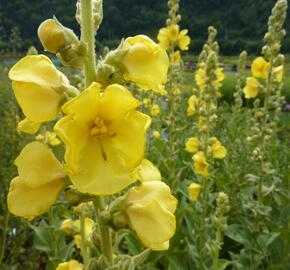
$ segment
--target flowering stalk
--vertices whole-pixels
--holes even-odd
[[[85,217],[86,219],[85,211],[85,207],[81,205],[80,210],[80,214],[79,218],[80,220],[80,225],[81,243],[81,252],[83,260],[83,261],[85,268],[88,264],[89,260],[89,256],[87,244],[86,234]]]
[[[81,39],[87,46],[87,56],[84,62],[84,67],[86,86],[88,87],[91,83],[95,81],[96,77],[96,70],[95,47],[95,30],[93,16],[93,7],[92,0],[81,0]]]

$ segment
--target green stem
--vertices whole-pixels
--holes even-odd
[[[52,242],[53,240],[53,253],[54,257],[57,257],[58,252],[58,248],[57,239],[55,233],[55,223],[53,211],[53,210],[52,206],[48,211],[48,218],[50,231]]]
[[[94,201],[94,206],[96,211],[98,222],[100,232],[101,242],[101,249],[102,253],[107,259],[110,264],[114,263],[113,262],[113,256],[112,243],[111,232],[109,226],[105,224],[101,215],[101,212],[104,207],[104,202],[102,197],[97,197]]]
[[[85,268],[88,264],[89,260],[89,256],[87,244],[86,230],[85,221],[86,216],[85,215],[85,211],[84,207],[81,207],[80,214],[80,224],[81,242],[81,252],[83,259],[83,261]]]
[[[221,231],[222,230],[218,229],[217,228],[215,241],[216,247],[215,245],[215,250],[213,258],[213,269],[215,270],[219,270],[219,248],[221,244],[221,237],[222,239]]]
[[[149,249],[145,249],[145,250],[138,254],[133,257],[134,265],[136,267],[142,264],[146,259],[150,253],[152,251]]]
[[[87,87],[93,82],[96,80],[96,67],[95,44],[95,36],[96,32],[94,26],[93,9],[92,0],[81,0],[81,41],[87,44],[87,56],[85,60],[84,66],[86,86]]]

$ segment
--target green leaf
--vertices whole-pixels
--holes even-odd
[[[242,244],[247,245],[250,243],[250,233],[242,226],[237,224],[234,224],[227,226],[225,230],[225,235],[231,239],[237,242]]]

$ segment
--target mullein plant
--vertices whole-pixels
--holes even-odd
[[[279,0],[274,7],[268,22],[268,31],[264,37],[264,46],[262,49],[262,56],[257,57],[252,63],[251,68],[251,76],[247,78],[243,91],[246,99],[254,99],[254,104],[252,122],[251,134],[246,140],[256,146],[252,153],[252,161],[256,162],[258,169],[253,174],[249,174],[248,178],[256,184],[254,192],[254,198],[251,208],[254,215],[254,221],[252,225],[251,231],[253,235],[250,248],[251,254],[249,269],[260,269],[265,252],[259,243],[259,239],[264,237],[269,239],[276,234],[267,227],[268,222],[271,215],[271,208],[267,202],[272,195],[279,190],[279,174],[271,157],[271,150],[273,146],[277,145],[277,127],[282,106],[283,99],[281,92],[283,83],[284,67],[284,57],[280,52],[281,44],[287,32],[282,28],[286,18],[287,4],[287,0]]]
[[[74,229],[74,238],[81,251],[82,262],[72,260],[60,263],[55,269],[133,269],[143,262],[151,250],[161,251],[169,249],[169,241],[175,232],[175,212],[177,201],[171,194],[170,188],[162,182],[159,170],[149,161],[144,158],[146,146],[146,132],[150,124],[150,117],[136,110],[140,103],[124,85],[130,82],[145,90],[163,92],[169,66],[169,61],[165,50],[146,36],[140,35],[123,40],[117,49],[108,53],[96,63],[95,48],[95,36],[103,19],[102,0],[82,0],[77,3],[76,18],[81,27],[81,40],[71,31],[54,18],[46,20],[39,26],[38,35],[45,50],[57,56],[63,65],[82,70],[85,78],[85,87],[83,91],[72,86],[66,76],[55,67],[50,59],[44,55],[30,55],[23,58],[12,67],[9,73],[14,93],[25,117],[18,125],[18,131],[36,136],[36,140],[29,143],[24,147],[15,161],[19,175],[11,181],[7,201],[9,210],[15,215],[30,220],[45,213],[56,203],[77,204],[91,201],[95,210],[93,214],[89,214],[85,206],[80,206],[79,221],[66,222],[62,226],[63,230],[71,225]],[[117,239],[118,231],[129,227],[146,248],[139,254],[132,256],[121,251],[113,241]],[[55,156],[53,147],[63,142],[65,150],[63,161]],[[50,125],[54,124],[53,131],[49,130]]]
[[[222,69],[218,64],[218,59],[219,47],[217,42],[215,41],[217,32],[212,26],[208,30],[209,34],[208,41],[204,46],[199,58],[198,66],[195,75],[195,79],[197,87],[194,93],[189,99],[187,113],[191,111],[190,116],[197,115],[197,122],[194,126],[197,133],[195,137],[189,138],[186,142],[185,150],[192,154],[193,164],[193,170],[197,179],[197,183],[193,183],[188,187],[189,197],[195,204],[195,209],[198,221],[195,227],[195,236],[196,234],[195,244],[197,248],[197,254],[194,255],[197,269],[207,269],[208,265],[214,262],[207,259],[211,258],[208,256],[211,244],[210,237],[211,234],[208,231],[209,226],[212,226],[209,219],[212,196],[211,192],[213,188],[215,177],[214,172],[215,160],[221,160],[226,157],[227,151],[218,138],[215,137],[215,126],[217,118],[217,114],[218,99],[220,96],[220,88],[225,77]],[[218,245],[220,249],[221,242],[214,246],[212,249],[216,250]]]
[[[176,132],[178,128],[176,125],[176,119],[178,108],[178,104],[180,100],[180,93],[181,91],[179,86],[181,82],[182,74],[182,64],[181,51],[188,51],[191,39],[188,35],[188,30],[186,29],[181,30],[179,24],[181,20],[181,15],[178,14],[180,6],[180,0],[168,0],[168,6],[169,10],[166,22],[166,27],[160,28],[157,38],[161,47],[163,47],[168,53],[170,61],[170,65],[168,79],[166,89],[169,110],[168,115],[168,119],[166,119],[167,126],[168,140],[169,145],[168,149],[167,172],[168,170],[167,180],[171,185],[174,190],[177,188],[178,178],[176,174],[175,166],[177,137]]]

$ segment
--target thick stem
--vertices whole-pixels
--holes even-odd
[[[85,43],[87,46],[87,56],[84,63],[85,79],[86,85],[87,87],[93,82],[96,80],[96,73],[95,40],[95,36],[96,32],[94,26],[93,11],[92,0],[81,0],[81,41]]]
[[[216,244],[215,248],[215,252],[213,258],[213,269],[215,270],[219,270],[219,250],[221,243],[222,234],[220,228],[218,228],[216,232],[215,244]]]
[[[112,246],[111,231],[108,225],[105,224],[101,215],[101,212],[104,207],[104,202],[102,197],[97,197],[94,201],[94,206],[96,211],[98,222],[100,232],[101,242],[101,249],[102,253],[106,258],[111,265],[113,262],[113,253]]]

